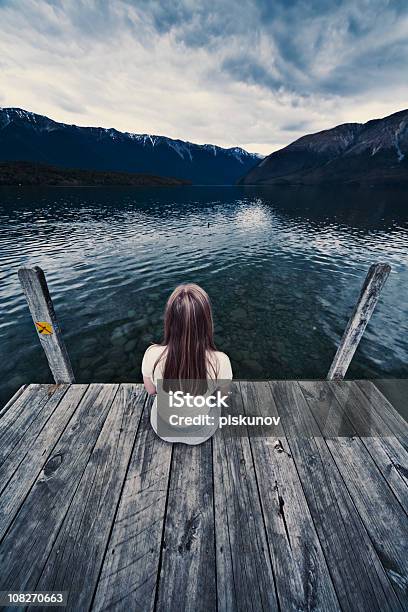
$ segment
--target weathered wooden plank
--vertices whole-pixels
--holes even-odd
[[[3,416],[16,400],[16,399],[20,397],[27,388],[28,385],[22,385],[14,394],[10,399],[0,410],[0,418]]]
[[[4,435],[10,432],[10,427],[25,410],[29,402],[33,401],[37,394],[43,394],[48,397],[50,394],[49,385],[31,384],[27,388],[13,403],[5,413],[0,421],[0,442]],[[52,388],[51,393],[55,390]]]
[[[382,395],[380,391],[369,381],[332,381],[327,383],[334,393],[349,419],[352,419],[358,435],[362,437],[373,436],[388,437],[400,436],[402,438],[408,438],[408,425],[404,420]]]
[[[172,445],[166,443],[156,436],[150,424],[150,410],[152,402],[150,398],[145,406],[120,501],[103,564],[92,609],[97,610],[134,610],[146,612],[153,610],[154,604],[169,478],[172,450]]]
[[[307,385],[288,390],[270,394],[261,384],[244,386],[245,410],[278,411],[290,440],[279,436],[280,446],[270,446],[257,429],[249,428],[250,438],[235,438],[229,431],[218,432],[213,442],[214,470],[218,609],[240,610],[276,609],[275,583],[281,609],[336,609],[324,570],[323,552],[343,609],[402,610],[390,583],[394,584],[405,607],[406,571],[401,562],[406,531],[401,523],[405,489],[403,468],[406,454],[393,435],[365,437],[368,410],[371,416],[369,434],[391,426],[403,437],[405,429],[393,412],[383,422],[384,402],[380,393],[373,405],[361,386],[344,385],[353,389],[352,401],[337,411],[326,397],[335,398],[334,406],[341,408],[331,389],[344,383],[326,383],[332,396],[304,396]],[[79,386],[72,386],[52,411],[45,393],[41,410],[31,412],[18,396],[0,424],[8,454],[2,469],[10,481],[0,498],[0,530],[5,523],[3,543],[0,547],[0,588],[38,588],[63,581],[72,593],[84,590],[86,595],[72,598],[72,607],[88,608],[97,577],[93,567],[102,568],[93,605],[95,609],[129,609],[142,610],[182,608],[195,583],[198,588],[194,607],[216,608],[208,593],[200,600],[201,585],[210,584],[214,565],[204,563],[209,546],[214,546],[210,526],[212,503],[206,505],[202,485],[209,482],[205,446],[188,449],[180,445],[174,450],[172,484],[168,490],[171,447],[155,437],[145,409],[107,548],[109,525],[118,503],[120,483],[136,422],[127,411],[121,424],[117,397],[103,426],[105,402],[86,394],[77,410]],[[393,498],[390,525],[396,533],[385,531],[384,519]],[[197,511],[205,516],[206,529],[198,522],[198,542],[194,537]],[[173,498],[176,512],[167,513],[165,532],[163,528],[167,492],[169,507]],[[164,535],[159,590],[155,599],[162,535]],[[231,413],[244,411],[236,390]],[[191,514],[190,531],[177,530],[185,522],[184,512]],[[349,437],[324,441],[321,430],[328,435]],[[72,460],[74,477],[66,461]],[[68,458],[64,453],[68,446],[72,451]],[[375,514],[374,527],[367,523]],[[115,480],[115,465],[120,473]]]
[[[368,461],[363,445],[355,443],[357,439],[345,438],[328,440],[328,445],[372,541],[375,549],[396,592],[404,608],[408,609],[408,560],[407,556],[408,542],[408,524],[407,515],[399,504],[373,461]]]
[[[271,427],[264,427],[262,431],[248,426],[248,430],[269,542],[276,585],[281,610],[339,610],[340,606],[315,528],[296,467],[285,437],[271,435]],[[245,411],[251,415],[270,416],[279,416],[268,382],[240,383]]]
[[[353,612],[357,609],[366,610],[401,610],[402,608],[374,548],[359,514],[328,447],[312,415],[299,386],[289,382],[270,382],[273,396],[287,436],[291,454],[294,458],[305,495],[336,591],[342,609]]]
[[[404,419],[408,422],[408,379],[401,379],[397,380],[373,380],[372,383],[379,389],[382,394]]]
[[[174,447],[163,542],[161,568],[159,577],[156,609],[160,611],[210,612],[216,609],[216,584],[214,530],[213,483],[212,472],[212,450],[211,439],[196,447],[177,443]]]
[[[333,382],[325,381],[297,381],[306,399],[312,399],[314,404],[310,406],[314,417],[318,425],[319,435],[334,437],[337,436],[356,436],[356,430],[347,415],[343,406],[339,404],[332,391],[332,385],[348,385],[347,381],[337,381]],[[365,427],[368,424],[364,423]]]
[[[357,381],[358,386],[366,397],[372,410],[376,411],[377,413],[393,435],[397,436],[402,444],[408,449],[408,424],[400,414],[384,396],[376,386],[370,381]]]
[[[38,437],[32,440],[31,444],[18,467],[13,473],[0,497],[0,541],[12,522],[23,501],[46,463],[52,451],[62,434],[66,426],[76,409],[87,388],[87,385],[72,385],[68,389],[50,418],[45,425]],[[5,469],[1,473],[5,483],[13,468],[9,465],[9,471]]]
[[[4,462],[19,442],[24,442],[25,437],[37,421],[41,425],[50,413],[54,408],[65,392],[67,387],[58,385],[33,385],[21,396],[16,400],[15,404],[0,422],[0,465]],[[55,399],[49,403],[54,395]]]
[[[360,440],[355,440],[354,446],[364,446],[371,457],[366,461],[374,461],[396,497],[406,512],[408,512],[408,453],[395,437],[388,435],[387,427],[381,419],[379,415],[372,410],[365,396],[361,397],[361,393],[354,383],[343,381],[330,382],[324,381],[303,381],[298,383],[323,434],[327,437],[352,437],[361,436]],[[332,419],[325,418],[327,414],[340,414],[343,421],[348,420],[344,428],[348,433],[339,433],[337,423]],[[336,396],[334,389],[342,390],[339,400]],[[368,422],[371,435],[367,436],[367,424]]]
[[[375,386],[369,381],[353,381],[353,386],[349,383],[337,386],[334,382],[330,383],[339,401],[347,410],[355,412],[354,419],[360,418],[361,423],[358,427],[358,432],[361,437],[365,437],[369,436],[386,438],[387,437],[396,438],[400,445],[408,452],[408,425],[401,416]]]
[[[73,371],[57,319],[43,270],[37,266],[33,268],[21,268],[18,272],[19,279],[28,304],[33,321],[41,344],[44,350],[52,373],[56,383],[71,383],[75,382]]]
[[[36,588],[37,591],[68,591],[67,610],[87,610],[91,603],[120,496],[126,473],[146,395],[142,385],[121,384],[97,441],[50,553]]]
[[[26,408],[29,415],[36,415],[24,430],[20,427],[15,427],[15,423],[10,429],[12,433],[15,429],[17,435],[10,437],[7,445],[3,444],[0,460],[0,493],[6,487],[9,480],[19,465],[29,453],[32,454],[32,447],[40,433],[58,406],[68,389],[68,385],[60,385],[48,396],[41,396],[37,395],[33,400]],[[40,411],[34,404],[37,396],[39,399]]]
[[[262,511],[248,437],[235,434],[223,428],[217,431],[213,438],[214,496],[215,509],[217,588],[218,609],[236,611],[278,610],[278,605],[270,556]],[[231,404],[228,410],[230,414],[242,414],[243,410],[238,383],[233,383]]]
[[[389,442],[390,438],[383,439],[378,437],[360,438],[356,437],[327,437],[327,444],[341,474],[387,574],[403,605],[408,607],[408,559],[406,553],[408,542],[408,524],[407,515],[403,508],[407,508],[408,498],[408,488],[395,469],[392,477],[394,492],[387,483],[389,472],[389,459],[380,442]],[[335,393],[341,388],[351,391],[347,397],[347,412],[351,418],[359,412],[358,399],[360,393],[355,383],[325,383],[329,389],[333,388]],[[309,389],[306,399],[313,413],[314,410],[313,382],[302,385]],[[402,452],[407,459],[407,453],[401,447]],[[353,386],[358,394],[352,395]],[[318,395],[318,385],[314,386]],[[394,439],[396,445],[399,443]],[[373,457],[369,451],[370,447]]]
[[[82,400],[68,426],[44,466],[0,545],[0,565],[2,569],[0,577],[0,590],[34,590],[40,576],[71,501],[118,389],[118,385],[91,385]]]
[[[389,275],[391,268],[388,264],[373,264],[369,269],[358,299],[348,323],[334,358],[327,377],[329,380],[336,379],[343,379],[363,334],[378,301],[382,289]]]

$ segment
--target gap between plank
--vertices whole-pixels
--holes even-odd
[[[59,534],[64,524],[67,515],[70,509],[79,487],[83,476],[90,460],[98,440],[111,409],[114,401],[118,393],[120,384],[117,389],[111,401],[105,417],[102,422],[100,429],[91,448],[90,452],[83,471],[79,477],[66,511],[61,519],[59,527],[56,532],[54,539],[54,543],[58,538]],[[52,545],[42,568],[35,586],[34,590],[36,590],[37,586],[41,579],[43,571],[47,564],[50,556],[53,550],[53,545]],[[74,412],[72,416],[76,413],[81,402],[84,396],[82,396],[80,402],[78,402],[77,407]],[[56,445],[52,448],[54,449]],[[60,437],[62,437],[62,433]]]
[[[255,482],[258,494],[265,536],[268,548],[268,553],[270,560],[274,585],[278,607],[279,612],[283,611],[282,610],[278,592],[275,574],[275,570],[273,564],[271,550],[266,524],[265,514],[261,496],[257,470],[256,463],[254,457],[251,439],[247,424],[246,428],[250,451],[252,461],[254,468]],[[239,384],[241,403],[244,412],[247,414],[243,400],[243,391],[241,381]],[[286,521],[285,523],[285,531],[286,529]]]
[[[157,577],[155,587],[155,594],[153,608],[154,612],[156,612],[157,608],[159,591],[160,585],[160,576],[162,567],[163,557],[163,551],[165,532],[165,528],[168,506],[169,494],[171,478],[171,473],[173,465],[174,449],[174,443],[172,443],[170,462],[168,476],[166,496],[163,518],[162,533],[160,547],[159,559],[157,573]]]
[[[4,539],[13,525],[15,519],[19,513],[27,498],[34,486],[37,481],[38,477],[42,470],[48,459],[59,442],[66,429],[71,421],[73,417],[76,413],[79,405],[82,401],[90,385],[86,385],[83,393],[78,402],[76,407],[71,416],[50,450],[44,463],[28,488],[19,506],[14,515],[13,519],[10,523],[2,538],[0,538],[0,546]],[[57,408],[60,404],[60,403],[65,395],[64,393],[57,405]],[[7,484],[10,482],[11,478],[10,477]],[[13,475],[16,473],[14,471]],[[54,410],[52,414],[54,414]]]
[[[327,443],[322,431],[310,407],[307,399],[300,385],[297,383],[301,393],[307,405],[309,413],[311,414],[320,432],[334,464],[337,471],[342,481],[343,481],[349,497],[364,530],[372,546],[372,549],[377,558],[380,565],[383,569],[384,575],[401,606],[404,610],[405,603],[400,600],[398,593],[395,589],[393,584],[389,578],[385,568],[377,552],[377,550],[365,524],[359,512],[346,481],[343,477],[329,446]],[[383,475],[374,461],[374,464],[383,479]],[[384,591],[382,584],[381,583],[381,588],[385,596],[388,594]],[[361,436],[355,435],[359,440],[361,440]],[[392,493],[395,497],[394,493],[387,483],[388,488],[391,489]],[[355,429],[352,423],[351,424],[354,430]],[[399,501],[397,500],[399,505]]]
[[[111,538],[116,519],[126,482],[128,473],[140,428],[144,412],[146,409],[148,398],[146,393],[145,396],[142,409],[140,413],[139,420],[135,436],[132,444],[132,448],[129,457],[119,495],[108,536],[106,542],[106,546],[102,556],[100,568],[96,579],[92,596],[89,608],[90,611],[93,607],[99,582],[103,569],[104,562],[108,551]]]

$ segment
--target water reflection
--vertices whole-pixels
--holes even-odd
[[[22,382],[50,380],[15,274],[21,265],[40,265],[46,272],[58,314],[79,381],[113,381],[140,380],[140,356],[149,342],[161,338],[161,314],[167,294],[177,283],[193,280],[206,287],[214,303],[217,344],[231,355],[236,376],[245,378],[324,377],[367,270],[372,261],[388,261],[394,269],[350,371],[351,376],[407,377],[408,341],[403,333],[408,319],[408,223],[404,193],[397,191],[199,187],[166,189],[90,188],[4,189],[0,191],[0,227],[1,233],[0,340],[4,357],[2,366],[2,400]]]

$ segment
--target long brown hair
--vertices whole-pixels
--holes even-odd
[[[213,335],[214,331],[211,303],[208,294],[199,286],[195,284],[182,284],[175,288],[167,302],[164,317],[164,338],[162,344],[166,347],[160,358],[156,361],[155,368],[161,359],[165,357],[163,379],[176,381],[195,380],[205,381],[207,377],[208,366],[213,369],[214,377],[217,378],[216,366],[208,359],[208,351],[216,351]]]

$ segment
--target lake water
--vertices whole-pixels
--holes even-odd
[[[180,282],[193,281],[203,286],[212,297],[217,346],[230,355],[236,378],[324,378],[370,263],[381,261],[392,264],[391,275],[349,371],[350,377],[408,377],[408,205],[405,193],[393,190],[255,188],[233,187],[184,187],[180,188],[4,188],[0,190],[1,274],[0,294],[1,398],[3,402],[23,383],[52,381],[18,282],[17,271],[20,266],[39,265],[44,269],[78,382],[140,381],[140,358],[151,341],[161,341],[163,308],[170,291]]]

